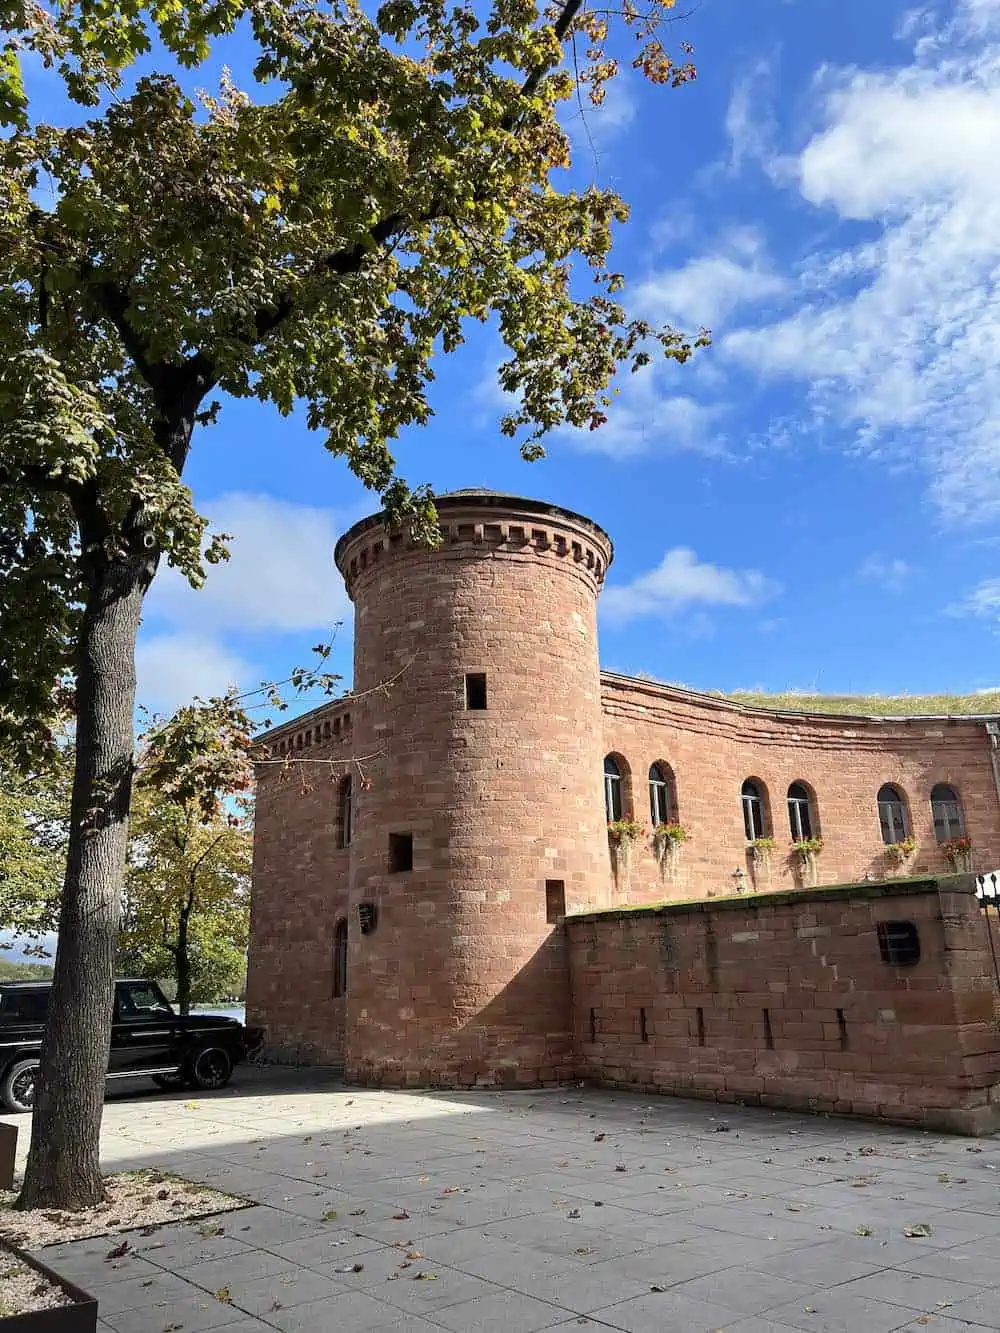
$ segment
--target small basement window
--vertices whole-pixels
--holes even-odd
[[[877,923],[877,935],[881,958],[885,963],[895,966],[909,966],[917,963],[920,958],[920,946],[918,929],[913,922],[896,920]]]
[[[487,710],[487,686],[485,673],[467,673],[465,677],[466,701],[467,710]]]
[[[565,886],[563,880],[555,879],[545,880],[546,908],[546,922],[555,924],[565,913]]]
[[[413,835],[408,833],[389,833],[389,873],[398,873],[411,871],[413,867]]]

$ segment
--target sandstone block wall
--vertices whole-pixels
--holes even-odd
[[[791,783],[803,783],[811,791],[816,830],[825,843],[815,865],[816,884],[947,872],[949,868],[935,840],[929,799],[932,786],[943,782],[958,791],[978,870],[1000,867],[1000,811],[989,736],[982,721],[919,718],[887,721],[846,717],[800,716],[741,708],[728,701],[605,673],[601,680],[605,754],[614,754],[626,772],[627,801],[639,820],[649,824],[648,772],[652,763],[670,766],[675,780],[679,819],[689,834],[674,868],[661,875],[647,838],[636,847],[626,882],[617,886],[618,902],[643,902],[732,893],[734,870],[743,869],[747,888],[763,891],[813,886],[792,852],[786,793]],[[918,849],[899,872],[884,852],[876,799],[882,784],[894,784],[906,797],[909,825]],[[777,844],[764,865],[756,863],[746,847],[740,791],[745,779],[754,779],[766,794],[766,831]]]
[[[333,955],[335,922],[348,915],[349,851],[341,847],[339,790],[345,774],[354,771],[355,742],[351,707],[337,704],[324,708],[319,716],[277,730],[270,761],[257,766],[251,926],[247,990],[247,1022],[265,1027],[270,1057],[304,1063],[337,1064],[343,1063],[346,998],[333,996]]]
[[[718,1100],[872,1116],[971,1133],[1000,1129],[1000,1032],[997,1027],[998,990],[983,917],[969,876],[886,885],[863,885],[578,915],[567,920],[578,1074],[597,1083]],[[894,966],[881,960],[878,924],[910,921],[919,932],[920,958],[913,966]]]

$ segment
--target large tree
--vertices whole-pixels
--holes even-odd
[[[546,433],[563,424],[599,428],[615,372],[661,353],[683,362],[692,344],[679,334],[631,320],[615,295],[622,281],[608,266],[613,227],[628,211],[613,190],[571,187],[569,145],[556,111],[580,89],[597,102],[618,66],[604,53],[607,17],[575,0],[542,11],[535,0],[494,0],[476,8],[424,0],[389,0],[373,13],[351,0],[160,0],[150,6],[0,0],[0,105],[12,127],[0,150],[0,725],[31,739],[59,679],[73,680],[77,750],[51,1015],[44,1048],[21,1206],[83,1207],[102,1198],[98,1147],[133,766],[134,651],[144,597],[164,557],[198,586],[222,547],[210,540],[181,479],[196,431],[213,423],[224,396],[255,397],[286,412],[304,402],[310,426],[382,500],[390,520],[433,538],[433,502],[397,477],[390,444],[403,428],[427,421],[433,356],[459,346],[468,320],[494,321],[510,353],[499,377],[517,404],[503,427],[534,458]],[[189,97],[176,70],[205,56],[211,37],[237,25],[256,54],[249,94],[225,79],[217,96]],[[17,78],[18,44],[39,50],[71,96],[96,108],[91,118],[66,127],[40,120]],[[626,0],[622,17],[637,38],[634,64],[656,83],[684,83],[693,71],[669,58],[656,33],[675,0],[654,0],[639,11]],[[157,36],[163,69],[126,87],[119,72]],[[237,485],[240,448],[233,440],[226,458]]]

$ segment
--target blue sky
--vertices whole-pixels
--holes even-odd
[[[465,348],[439,366],[432,425],[408,433],[397,451],[404,476],[440,490],[480,485],[546,498],[594,517],[617,546],[600,616],[603,665],[700,687],[907,692],[972,690],[997,684],[1000,565],[1000,0],[965,0],[919,10],[888,0],[703,0],[674,31],[695,43],[699,79],[683,89],[664,92],[626,75],[601,110],[571,117],[576,179],[615,185],[632,205],[632,221],[620,231],[614,266],[627,275],[626,305],[652,319],[712,328],[714,345],[686,367],[667,366],[628,381],[600,433],[553,438],[546,461],[526,465],[496,428],[504,406],[493,376],[500,349],[487,330],[475,329]],[[192,594],[168,570],[151,593],[140,649],[140,693],[146,704],[165,709],[192,694],[284,674],[340,619],[336,665],[350,672],[350,609],[329,557],[338,532],[373,507],[371,499],[304,426],[256,404],[235,403],[197,439],[187,477],[205,513],[235,536],[232,561]]]

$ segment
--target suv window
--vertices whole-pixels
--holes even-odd
[[[126,1019],[154,1016],[173,1016],[173,1010],[165,1000],[157,987],[148,983],[119,983],[117,987],[117,1006],[119,1017]]]
[[[34,1023],[44,1023],[47,1017],[49,992],[47,989],[34,991],[6,991],[0,994],[0,1016],[8,1020],[18,1020]]]

